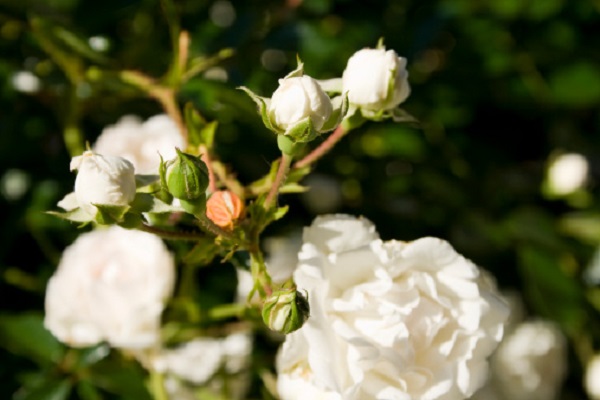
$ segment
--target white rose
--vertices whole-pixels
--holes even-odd
[[[174,121],[166,115],[162,114],[151,117],[142,123],[140,119],[134,116],[124,116],[114,125],[106,127],[97,139],[93,150],[102,154],[123,157],[133,164],[138,174],[157,174],[160,161],[159,153],[166,161],[176,156],[175,147],[185,149],[186,144],[182,135]]]
[[[330,99],[315,80],[307,75],[299,77],[291,77],[279,80],[279,87],[273,94],[268,109],[268,113],[273,124],[283,130],[287,131],[295,126],[307,118],[311,119],[313,127],[318,132],[330,117],[333,111],[333,107]]]
[[[82,155],[73,158],[70,165],[71,170],[78,170],[74,190],[78,205],[86,212],[92,216],[96,214],[97,209],[93,204],[125,206],[131,203],[135,197],[136,191],[136,186],[134,168],[130,162],[120,157],[100,155],[91,151],[86,151]]]
[[[74,243],[65,250],[56,271],[49,281],[46,293],[45,306],[46,311],[45,325],[60,341],[75,347],[88,346],[105,340],[115,348],[138,349],[152,346],[159,340],[160,319],[165,302],[172,292],[175,274],[173,257],[159,238],[148,233],[113,226],[107,229],[96,230],[80,235]]]
[[[584,381],[584,385],[588,395],[592,400],[600,400],[600,355],[595,355],[588,363],[586,368]]]
[[[483,278],[475,265],[460,255],[445,241],[434,238],[424,238],[412,242],[382,241],[370,221],[343,215],[321,216],[304,232],[304,244],[299,254],[299,264],[294,274],[298,290],[307,290],[311,316],[301,329],[287,336],[277,358],[278,388],[283,400],[302,398],[302,393],[294,389],[303,386],[327,399],[359,399],[454,400],[466,398],[485,382],[487,371],[487,359],[501,339],[508,309],[500,299],[492,282]]]
[[[550,400],[558,398],[566,372],[567,360],[565,337],[556,325],[548,321],[521,322],[512,333],[503,340],[492,358],[491,367],[492,367],[491,376],[493,381],[506,400]]]
[[[406,69],[406,59],[398,56],[395,51],[382,49],[363,49],[358,51],[349,59],[342,77],[342,93],[348,93],[349,103],[363,109],[375,112],[382,110],[389,110],[394,108],[404,101],[410,93],[410,87],[408,81],[408,73]]]

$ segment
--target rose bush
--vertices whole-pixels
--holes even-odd
[[[404,399],[409,400],[442,399],[453,400],[466,398],[484,383],[487,373],[487,359],[502,338],[504,321],[508,312],[507,306],[501,301],[493,283],[482,274],[474,264],[460,255],[445,241],[434,238],[423,238],[413,242],[381,241],[372,223],[367,220],[344,215],[331,215],[317,218],[304,232],[304,240],[294,278],[299,290],[307,290],[312,315],[301,329],[287,336],[277,358],[278,389],[282,399],[314,398],[333,399]]]
[[[73,347],[91,346],[105,340],[115,348],[136,349],[154,346],[159,340],[161,315],[165,302],[173,290],[175,275],[173,258],[160,238],[151,234],[113,226],[109,228],[96,230],[80,235],[76,241],[65,250],[59,265],[47,286],[45,302],[45,327],[61,341]]]

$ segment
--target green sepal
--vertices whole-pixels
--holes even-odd
[[[284,217],[288,210],[288,206],[278,207],[271,207],[267,210],[264,206],[266,195],[262,195],[253,202],[249,204],[246,211],[248,215],[248,220],[251,221],[254,228],[254,234],[260,234],[269,224]]]
[[[164,163],[163,169],[166,169],[166,173],[161,172],[165,178],[161,178],[161,182],[166,181],[166,187],[169,193],[179,199],[194,203],[194,199],[205,199],[205,192],[208,186],[209,180],[207,167],[200,157],[185,153],[176,148],[177,155],[176,158]]]
[[[59,218],[73,222],[85,224],[89,223],[93,221],[93,217],[91,216],[81,208],[77,208],[65,212],[51,211],[46,211],[46,214],[52,215]]]
[[[384,38],[382,37],[381,36],[378,40],[376,47],[376,49],[381,49],[385,50]]]
[[[204,195],[193,200],[189,200],[180,199],[181,206],[186,212],[195,216],[198,218],[204,215],[206,208],[206,196]]]
[[[329,119],[325,123],[321,129],[321,132],[327,132],[335,129],[347,115],[349,108],[348,94],[346,93],[342,96],[338,96],[332,99],[333,111]]]
[[[214,146],[214,138],[218,124],[218,121],[207,122],[197,110],[193,106],[189,101],[185,106],[184,115],[185,113],[185,121],[188,132],[188,140],[191,145],[196,147],[202,145],[203,145],[210,149]]]
[[[94,218],[95,222],[101,225],[107,225],[116,224],[124,221],[125,214],[131,209],[131,205],[118,205],[96,204],[92,204],[97,208],[97,212]]]
[[[269,117],[268,112],[268,107],[271,99],[256,95],[256,94],[246,87],[242,87],[237,88],[248,94],[253,101],[257,104],[259,113],[266,128],[276,133],[285,133],[280,129],[279,129],[272,124]]]
[[[295,143],[289,136],[285,135],[278,135],[277,138],[278,147],[283,153],[288,155],[292,157],[297,154],[300,147],[300,143]]]
[[[304,65],[299,56],[299,55],[296,56],[297,60],[297,68],[286,75],[283,79],[293,78],[294,77],[302,77],[304,74]]]
[[[295,125],[287,130],[284,135],[288,136],[293,142],[300,143],[304,143],[309,142],[316,138],[320,133],[314,129],[312,121],[310,117],[306,117]]]

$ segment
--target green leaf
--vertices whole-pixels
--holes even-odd
[[[525,283],[524,287],[525,293],[535,312],[540,315],[558,322],[567,333],[578,333],[582,328],[586,320],[585,300],[582,294],[582,289],[574,277],[566,274],[557,255],[533,246],[524,245],[518,249],[519,263],[519,269]]]
[[[16,400],[64,400],[68,399],[72,388],[71,380],[48,377],[35,385],[36,386],[22,388],[14,398]]]
[[[145,375],[137,365],[129,360],[116,359],[111,357],[103,360],[91,366],[89,369],[90,374],[87,380],[93,385],[103,389],[111,393],[118,395],[120,399],[127,400],[151,400],[151,396],[145,385]]]
[[[301,143],[310,142],[320,134],[314,128],[312,121],[310,117],[306,117],[295,125],[287,130],[284,134],[293,140],[294,142]]]
[[[0,315],[0,344],[9,351],[31,359],[40,364],[58,363],[62,358],[64,354],[65,348],[43,325],[43,315],[36,313],[25,313],[17,315]]]
[[[574,107],[585,107],[597,105],[600,100],[600,72],[596,65],[586,62],[580,62],[564,66],[557,70],[550,78],[550,87],[554,98],[557,103]]]
[[[70,211],[65,212],[53,211],[47,211],[46,213],[65,220],[86,224],[94,220],[87,212],[80,208],[77,208]]]
[[[206,146],[209,149],[213,149],[215,133],[218,125],[218,121],[207,122],[193,106],[189,101],[185,107],[185,119],[189,137],[190,144],[196,147],[202,145]]]
[[[82,400],[103,400],[103,397],[100,391],[93,386],[92,384],[85,380],[82,380],[77,383],[76,390],[78,397]]]

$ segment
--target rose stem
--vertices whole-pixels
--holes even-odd
[[[280,164],[274,181],[272,186],[265,200],[264,205],[264,209],[269,209],[273,204],[276,200],[279,190],[286,178],[291,165],[292,160],[292,156],[282,153]]]
[[[309,165],[316,161],[329,151],[338,141],[342,139],[349,130],[345,129],[341,123],[329,137],[311,152],[302,159],[295,163],[294,168],[301,168]]]

